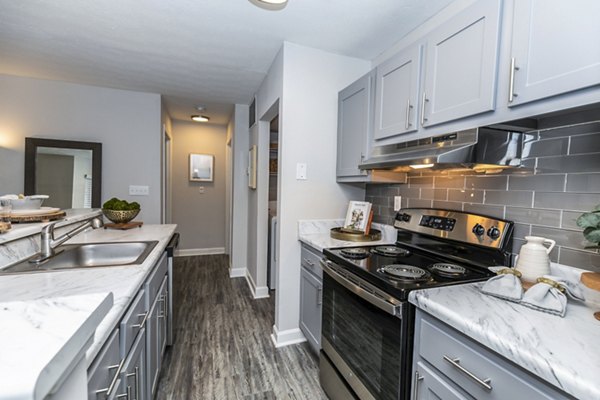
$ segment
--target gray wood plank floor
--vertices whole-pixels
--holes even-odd
[[[310,351],[306,343],[276,349],[270,339],[274,316],[274,298],[253,300],[244,278],[229,279],[226,255],[210,256],[184,257],[175,258],[174,269],[174,292],[175,342],[173,347],[167,350],[159,383],[157,399],[221,399],[226,400],[245,399],[328,399],[320,387],[318,379],[318,360]]]

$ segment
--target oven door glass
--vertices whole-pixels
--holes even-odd
[[[405,339],[403,334],[402,319],[389,314],[354,294],[325,273],[323,293],[322,335],[329,343],[338,356],[343,360],[374,398],[379,399],[399,399],[406,388],[401,387],[404,380],[401,376],[402,365],[406,363],[406,357],[403,353],[402,346]],[[324,345],[324,350],[327,355],[327,350]]]

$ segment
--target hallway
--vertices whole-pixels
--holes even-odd
[[[274,298],[252,300],[245,280],[228,278],[227,256],[220,255],[175,258],[174,271],[174,292],[175,342],[173,347],[167,350],[157,396],[158,400],[235,399],[326,399],[318,380],[318,359],[311,353],[306,343],[275,349],[269,335],[272,330],[274,310]]]

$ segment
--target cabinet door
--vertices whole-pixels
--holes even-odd
[[[519,0],[514,2],[512,45],[512,55],[514,62],[506,66],[514,78],[514,87],[509,89],[509,105],[513,106],[587,87],[600,84],[600,2],[596,0]]]
[[[378,67],[376,77],[375,118],[374,139],[380,139],[417,130],[417,112],[418,90],[421,66],[421,45],[417,45],[398,54]]]
[[[432,370],[426,366],[423,362],[418,362],[413,382],[413,400],[437,400],[441,399],[448,400],[466,400],[470,398],[461,393],[442,377],[438,375]]]
[[[158,380],[159,372],[159,355],[160,351],[159,346],[159,339],[158,314],[160,307],[157,296],[150,309],[146,325],[146,354],[147,358],[146,365],[146,393],[148,394],[147,398],[152,398],[156,388],[156,384]]]
[[[321,347],[321,325],[322,303],[322,281],[303,268],[301,270],[301,300],[300,327],[307,339],[312,349],[318,353]]]
[[[358,167],[366,155],[369,132],[372,127],[372,92],[373,74],[371,73],[364,76],[340,92],[338,96],[338,126],[337,149],[337,176],[340,177],[367,175],[367,171],[361,171]]]
[[[123,368],[121,379],[123,387],[122,392],[127,394],[127,400],[146,400],[145,391],[146,387],[145,383],[146,371],[146,329],[142,327],[128,355]]]
[[[427,36],[425,81],[421,101],[421,125],[429,126],[493,110],[495,106],[495,101],[499,36],[500,0],[487,0],[478,2],[444,24]]]

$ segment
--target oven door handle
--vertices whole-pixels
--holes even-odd
[[[332,261],[320,259],[320,263],[325,273],[326,273],[338,283],[366,301],[387,313],[396,316],[401,317],[401,302],[372,285],[353,275],[357,282],[353,282],[336,270],[338,267]]]

